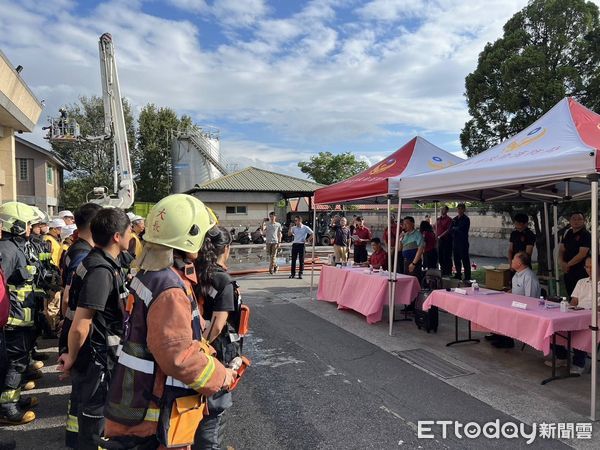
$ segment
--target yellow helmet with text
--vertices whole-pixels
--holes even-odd
[[[187,194],[173,194],[162,199],[152,207],[146,219],[146,230],[144,236],[144,241],[191,253],[198,252],[203,243],[206,232],[216,224],[215,219],[206,206],[197,198]]]
[[[26,234],[27,226],[33,223],[37,223],[39,216],[32,206],[19,202],[12,201],[0,205],[0,220],[2,223],[2,230],[6,232],[18,235]]]

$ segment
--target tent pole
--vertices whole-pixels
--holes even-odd
[[[591,254],[592,262],[592,271],[591,275],[592,283],[592,299],[598,299],[597,295],[598,291],[597,286],[598,278],[597,274],[598,242],[598,175],[595,174],[592,179],[591,186],[591,216],[592,227],[591,235],[592,243]],[[596,393],[597,371],[597,349],[598,319],[597,315],[598,311],[598,306],[597,301],[592,300],[592,328],[591,377],[591,410],[590,417],[592,421],[596,421]]]
[[[387,198],[387,219],[388,241],[388,308],[389,334],[391,337],[393,329],[394,313],[393,308],[392,277],[392,268],[391,251],[390,253],[391,245],[391,198],[389,195]]]
[[[398,249],[399,245],[400,225],[399,227],[400,221],[401,212],[402,204],[402,199],[399,195],[398,202],[398,208],[396,220],[397,224],[395,238],[394,256],[393,273],[392,289],[391,306],[393,313],[395,309],[395,302],[396,284],[398,267]],[[392,328],[390,325],[390,337],[392,334]]]
[[[437,211],[438,201],[435,201],[434,204],[434,216],[431,221],[433,223],[431,223],[435,234],[436,231],[437,217]]]
[[[554,266],[553,271],[555,279],[556,292],[556,296],[560,297],[560,277],[558,267],[559,267],[558,256],[558,250],[559,246],[558,239],[558,205],[555,203],[553,203],[553,218],[554,226],[553,230],[554,240]]]
[[[551,245],[549,223],[549,214],[548,203],[544,201],[543,205],[544,209],[544,224],[545,228],[546,248],[547,259],[548,279],[549,280],[548,285],[549,291],[551,286],[551,282],[553,277],[551,258]],[[550,292],[547,294],[550,295]]]
[[[314,300],[313,294],[314,284],[314,274],[315,260],[315,256],[316,238],[317,240],[316,231],[316,216],[317,212],[316,209],[316,205],[314,202],[314,196],[312,203],[313,209],[313,227],[312,252],[311,273],[310,300]]]

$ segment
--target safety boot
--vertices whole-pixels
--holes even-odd
[[[23,384],[22,383],[21,390],[23,391],[27,391],[35,389],[36,385],[34,381],[28,381]]]
[[[44,363],[42,361],[36,360],[31,360],[33,361],[29,364],[28,369],[33,370],[38,370],[44,367]]]
[[[11,425],[20,425],[28,423],[35,419],[35,412],[27,410],[23,410],[19,408],[18,403],[6,403],[0,404],[0,424]]]

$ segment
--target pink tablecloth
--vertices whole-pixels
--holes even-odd
[[[364,268],[350,269],[341,269],[329,266],[322,266],[317,295],[317,300],[336,302],[340,309],[345,308],[352,309],[366,316],[367,322],[371,324],[381,321],[384,306],[388,301],[388,278],[378,273],[369,274],[364,272]],[[395,304],[410,304],[419,292],[420,287],[417,279],[411,276],[399,275],[396,283]]]
[[[467,296],[443,290],[435,290],[422,305],[425,310],[432,306],[437,306],[457,316],[484,327],[496,333],[508,336],[519,340],[541,351],[545,354],[549,354],[552,335],[556,332],[586,330],[591,322],[591,311],[570,311],[562,313],[559,309],[546,309],[538,305],[538,300],[513,294],[501,293],[491,295],[475,294],[469,291]],[[527,311],[510,306],[515,300],[528,305]]]

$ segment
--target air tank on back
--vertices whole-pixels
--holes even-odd
[[[173,173],[172,193],[185,192],[208,181],[218,178],[226,173],[224,166],[221,162],[220,149],[220,139],[219,130],[215,128],[197,126],[183,131],[174,131],[172,135],[171,144],[172,169]]]

